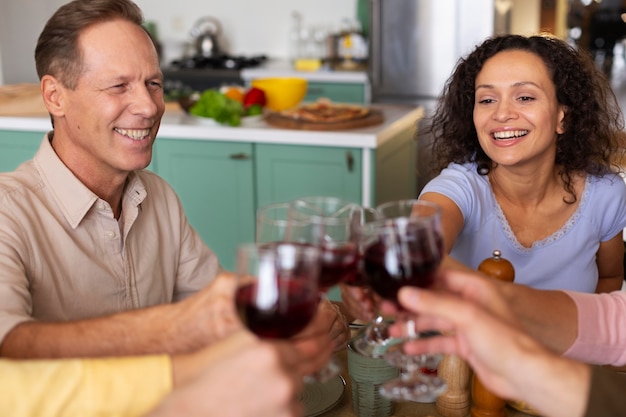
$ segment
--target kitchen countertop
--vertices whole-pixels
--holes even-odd
[[[363,128],[333,131],[308,131],[277,128],[269,125],[260,118],[239,127],[231,127],[215,125],[209,126],[206,119],[199,119],[184,113],[176,103],[167,103],[159,132],[160,137],[200,140],[233,141],[260,143],[289,144],[347,147],[375,149],[401,132],[414,126],[423,116],[423,108],[414,106],[382,104],[371,106],[383,112],[384,120],[381,124]],[[0,129],[5,130],[38,131],[44,132],[51,129],[51,123],[39,94],[38,85],[17,85],[13,86],[0,86]]]
[[[323,146],[352,147],[375,149],[402,131],[415,124],[424,115],[421,107],[386,105],[384,106],[374,106],[383,112],[384,120],[382,124],[363,128],[333,131],[315,131],[284,129],[269,125],[261,119],[239,127],[211,126],[203,126],[204,121],[199,122],[197,118],[180,112],[170,112],[164,116],[159,133],[162,137],[177,137],[191,139],[202,139],[213,138],[221,140],[254,142],[259,143],[292,144]],[[0,127],[3,125],[0,119]]]

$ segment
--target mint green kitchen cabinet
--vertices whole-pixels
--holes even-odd
[[[352,148],[292,145],[256,144],[256,176],[257,206],[262,206],[276,202],[285,201],[309,195],[325,195],[338,197],[357,203],[361,203],[361,150]]]
[[[253,144],[244,142],[224,142],[159,138],[155,143],[152,168],[172,186],[180,198],[190,223],[209,247],[215,251],[223,266],[231,271],[234,267],[236,245],[254,240],[255,213],[253,159]]]
[[[21,163],[32,158],[38,149],[43,138],[44,131],[39,132],[27,131],[0,130],[0,172],[7,172],[15,170]]]
[[[418,172],[417,161],[417,143],[415,135],[416,124],[397,132],[395,136],[376,148],[372,155],[373,198],[371,204],[376,205],[391,201],[404,199],[417,198],[417,176]]]
[[[334,102],[354,103],[359,104],[365,104],[367,99],[366,88],[365,83],[346,83],[328,82],[308,81],[307,93],[304,99],[307,102],[312,102],[317,100],[320,98],[327,98]]]
[[[305,195],[332,195],[356,202],[361,202],[361,149],[290,145],[254,144],[246,142],[225,142],[173,139],[160,137],[155,143],[152,168],[172,186],[179,196],[191,224],[206,244],[216,252],[223,266],[228,269],[234,268],[235,247],[242,242],[255,241],[255,213],[259,207],[276,202],[285,201]]]
[[[257,207],[277,202],[288,201],[299,197],[320,195],[333,196],[357,203],[361,203],[362,197],[361,187],[362,173],[362,149],[350,148],[292,145],[256,144],[256,175]],[[337,286],[329,291],[329,299],[334,300],[340,300],[340,292]]]

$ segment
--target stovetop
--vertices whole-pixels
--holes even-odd
[[[166,94],[194,91],[201,91],[211,88],[218,88],[224,85],[245,85],[240,73],[240,69],[256,67],[264,63],[267,59],[266,55],[248,56],[221,55],[213,57],[195,56],[172,61],[169,66],[163,69],[165,81],[164,89]]]
[[[171,69],[213,69],[236,70],[247,68],[255,67],[260,65],[268,59],[265,55],[249,56],[220,55],[211,57],[197,56],[171,61]]]

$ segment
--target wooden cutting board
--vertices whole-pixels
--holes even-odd
[[[296,119],[284,116],[279,113],[272,112],[264,116],[264,120],[269,124],[276,127],[288,129],[307,130],[328,131],[352,129],[367,127],[379,124],[384,121],[384,117],[382,111],[375,109],[370,109],[370,112],[365,116],[358,119],[334,122],[314,122]]]
[[[0,85],[0,116],[20,116],[37,117],[41,116],[48,117],[48,112],[42,99],[39,84],[31,83],[14,84]],[[165,102],[165,109],[167,113],[182,113],[178,102]]]
[[[43,102],[40,91],[39,84],[22,83],[24,84],[12,84],[0,86],[0,115],[5,116],[47,116],[48,112]]]

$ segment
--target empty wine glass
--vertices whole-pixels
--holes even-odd
[[[235,298],[239,316],[248,329],[262,338],[289,338],[304,329],[315,315],[319,300],[319,291],[317,285],[319,269],[319,252],[316,248],[283,243],[270,246],[249,243],[238,246],[236,258],[236,273],[239,280]]]
[[[429,287],[433,283],[436,271],[440,264],[444,253],[440,221],[441,211],[440,207],[432,203],[415,200],[404,200],[380,206],[376,209],[381,219],[364,225],[365,242],[363,268],[370,287],[383,298],[397,304],[397,294],[400,288],[406,285],[421,287]],[[445,390],[446,385],[443,380],[433,375],[427,375],[419,371],[423,368],[436,368],[439,356],[421,355],[412,356],[404,354],[401,345],[396,344],[386,349],[384,356],[392,364],[406,370],[399,378],[389,381],[381,386],[381,393],[388,398],[395,400],[423,401],[435,397]],[[415,337],[421,337],[415,331],[412,321],[407,320],[408,332]]]

